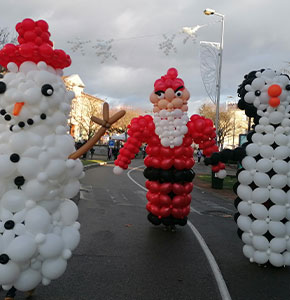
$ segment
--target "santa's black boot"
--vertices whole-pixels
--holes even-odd
[[[147,218],[152,224],[157,226],[161,224],[161,219],[160,219],[156,216],[151,213],[149,213],[147,217]]]
[[[13,300],[15,299],[16,291],[16,290],[13,286],[7,293],[5,297],[5,300]]]

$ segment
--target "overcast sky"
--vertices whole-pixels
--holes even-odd
[[[195,112],[208,98],[201,79],[200,70],[199,41],[219,42],[221,35],[221,24],[218,16],[204,16],[203,11],[207,6],[225,15],[225,26],[221,97],[223,101],[229,97],[237,98],[236,90],[244,75],[250,71],[268,67],[279,70],[287,67],[290,60],[290,0],[245,0],[241,1],[219,0],[119,0],[47,0],[1,0],[1,27],[8,27],[11,32],[15,32],[15,24],[25,18],[43,19],[48,22],[55,48],[64,50],[72,57],[72,66],[64,70],[66,75],[78,73],[85,84],[86,92],[108,100],[111,106],[123,104],[150,110],[149,96],[153,89],[154,81],[162,75],[171,67],[176,67],[191,95],[190,113]],[[97,40],[109,40],[114,39],[110,53],[116,56],[117,60],[111,57],[102,62],[102,57],[95,54],[96,50],[91,46],[98,45]],[[184,45],[183,40],[186,36],[179,33],[183,26],[191,26],[210,24],[199,29],[195,43],[190,39]],[[159,48],[159,43],[164,42],[163,33],[170,37],[177,34],[173,42],[177,52],[171,51],[167,56]],[[83,54],[79,51],[73,52],[72,45],[68,41],[74,42],[78,38],[83,41],[91,41],[83,45]]]

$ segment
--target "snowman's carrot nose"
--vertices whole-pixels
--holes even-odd
[[[18,116],[21,111],[22,107],[24,104],[24,102],[19,102],[15,103],[13,111],[13,115],[16,116]]]

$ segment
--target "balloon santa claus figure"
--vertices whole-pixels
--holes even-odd
[[[216,133],[212,121],[204,117],[198,115],[194,115],[189,118],[187,113],[188,109],[187,103],[190,97],[189,91],[185,88],[183,80],[178,77],[178,71],[174,68],[170,68],[166,75],[155,81],[154,86],[154,90],[150,96],[150,101],[154,104],[153,113],[153,117],[149,115],[141,116],[137,118],[133,118],[129,126],[128,133],[129,137],[115,162],[114,173],[121,174],[123,170],[127,169],[131,161],[138,152],[143,142],[147,144],[146,151],[147,155],[144,161],[145,166],[144,175],[147,179],[146,184],[148,191],[146,196],[148,201],[146,207],[149,213],[148,220],[155,225],[163,224],[172,228],[176,225],[184,226],[187,222],[187,217],[190,211],[191,196],[190,194],[193,188],[193,183],[194,173],[192,169],[194,163],[192,143],[198,144],[204,155],[209,156],[214,152],[218,151],[215,140]],[[220,163],[213,167],[213,171],[217,173],[220,178],[225,176],[224,164]]]

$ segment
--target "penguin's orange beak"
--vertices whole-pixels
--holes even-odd
[[[13,115],[16,116],[18,116],[19,115],[24,104],[24,102],[18,102],[16,103],[15,103],[13,111]]]

